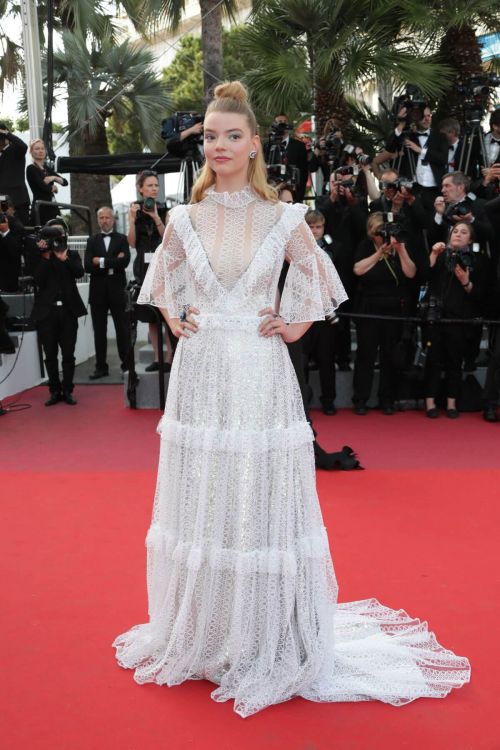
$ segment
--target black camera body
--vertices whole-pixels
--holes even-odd
[[[392,236],[398,242],[403,241],[404,237],[404,229],[399,223],[391,221],[392,222],[384,221],[383,226],[375,233],[383,239],[384,243],[389,243]]]
[[[404,121],[405,125],[402,135],[406,136],[412,132],[411,126],[416,124],[422,119],[424,110],[427,105],[427,101],[425,96],[421,90],[416,85],[408,84],[404,94],[394,99],[392,112],[394,117],[400,122]],[[406,116],[403,118],[399,117],[399,112],[403,107],[407,110]]]
[[[434,295],[430,295],[419,302],[418,309],[419,314],[423,321],[431,324],[437,322],[442,318],[443,308],[442,301]]]
[[[467,199],[457,204],[450,204],[446,209],[443,215],[443,220],[447,222],[448,224],[453,225],[455,222],[452,217],[455,216],[463,217],[472,212],[472,206],[471,201]]]
[[[466,247],[458,249],[456,248],[447,247],[445,251],[445,264],[448,272],[453,273],[457,265],[465,271],[473,268],[473,249],[470,245]]]
[[[270,127],[268,135],[269,143],[271,146],[276,145],[280,145],[287,136],[288,132],[293,129],[292,124],[285,122],[280,122],[278,123],[272,123]]]

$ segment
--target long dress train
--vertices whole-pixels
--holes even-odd
[[[441,697],[470,679],[469,661],[441,647],[423,622],[371,600],[337,604],[337,586],[316,491],[311,429],[306,421],[295,375],[285,345],[279,336],[264,338],[258,335],[259,311],[275,304],[278,279],[285,255],[291,262],[279,310],[288,323],[322,319],[345,299],[345,293],[329,258],[317,246],[303,218],[305,207],[262,201],[249,187],[237,193],[217,193],[211,188],[202,202],[172,209],[162,246],[157,250],[146,277],[139,301],[155,304],[176,317],[184,303],[199,308],[199,332],[179,342],[172,367],[165,411],[159,425],[161,447],[152,523],[147,535],[149,622],[132,628],[114,641],[120,666],[135,669],[135,681],[174,685],[189,679],[208,679],[218,686],[211,695],[216,701],[234,700],[234,710],[243,717],[297,695],[316,701],[354,701],[376,699],[397,705],[422,697]]]

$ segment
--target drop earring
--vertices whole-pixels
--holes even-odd
[[[252,150],[249,155],[250,159],[255,159],[256,155],[257,155],[257,151],[256,150]]]

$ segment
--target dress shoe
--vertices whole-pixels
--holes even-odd
[[[448,408],[447,407],[446,412],[447,417],[451,419],[455,419],[459,417],[460,415],[459,411],[455,408]]]
[[[331,403],[327,403],[323,404],[322,409],[323,413],[328,416],[332,416],[337,414],[337,410],[333,402],[329,402]]]
[[[366,405],[364,402],[358,402],[354,407],[354,413],[357,415],[363,416],[367,414],[367,410]]]
[[[156,361],[154,361],[148,365],[145,369],[145,372],[157,372],[159,369],[159,363]]]
[[[58,403],[62,400],[62,395],[58,392],[51,392],[49,399],[45,402],[45,406],[50,406],[54,405]]]
[[[438,411],[437,407],[431,407],[433,408],[426,409],[426,417],[433,419],[438,418],[439,414],[439,409]]]
[[[498,422],[499,419],[496,413],[496,408],[494,404],[488,404],[484,407],[483,414],[483,419],[488,422]]]
[[[90,380],[94,380],[109,376],[109,370],[107,369],[100,369],[96,368],[94,372],[88,376]]]
[[[62,395],[62,399],[66,404],[71,405],[76,405],[78,402],[73,398],[72,394],[68,392],[69,393],[63,393]]]

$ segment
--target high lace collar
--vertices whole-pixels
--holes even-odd
[[[241,190],[233,192],[216,192],[213,185],[206,190],[207,197],[215,202],[230,208],[239,208],[244,207],[258,198],[257,194],[253,190],[250,186],[246,186]]]

